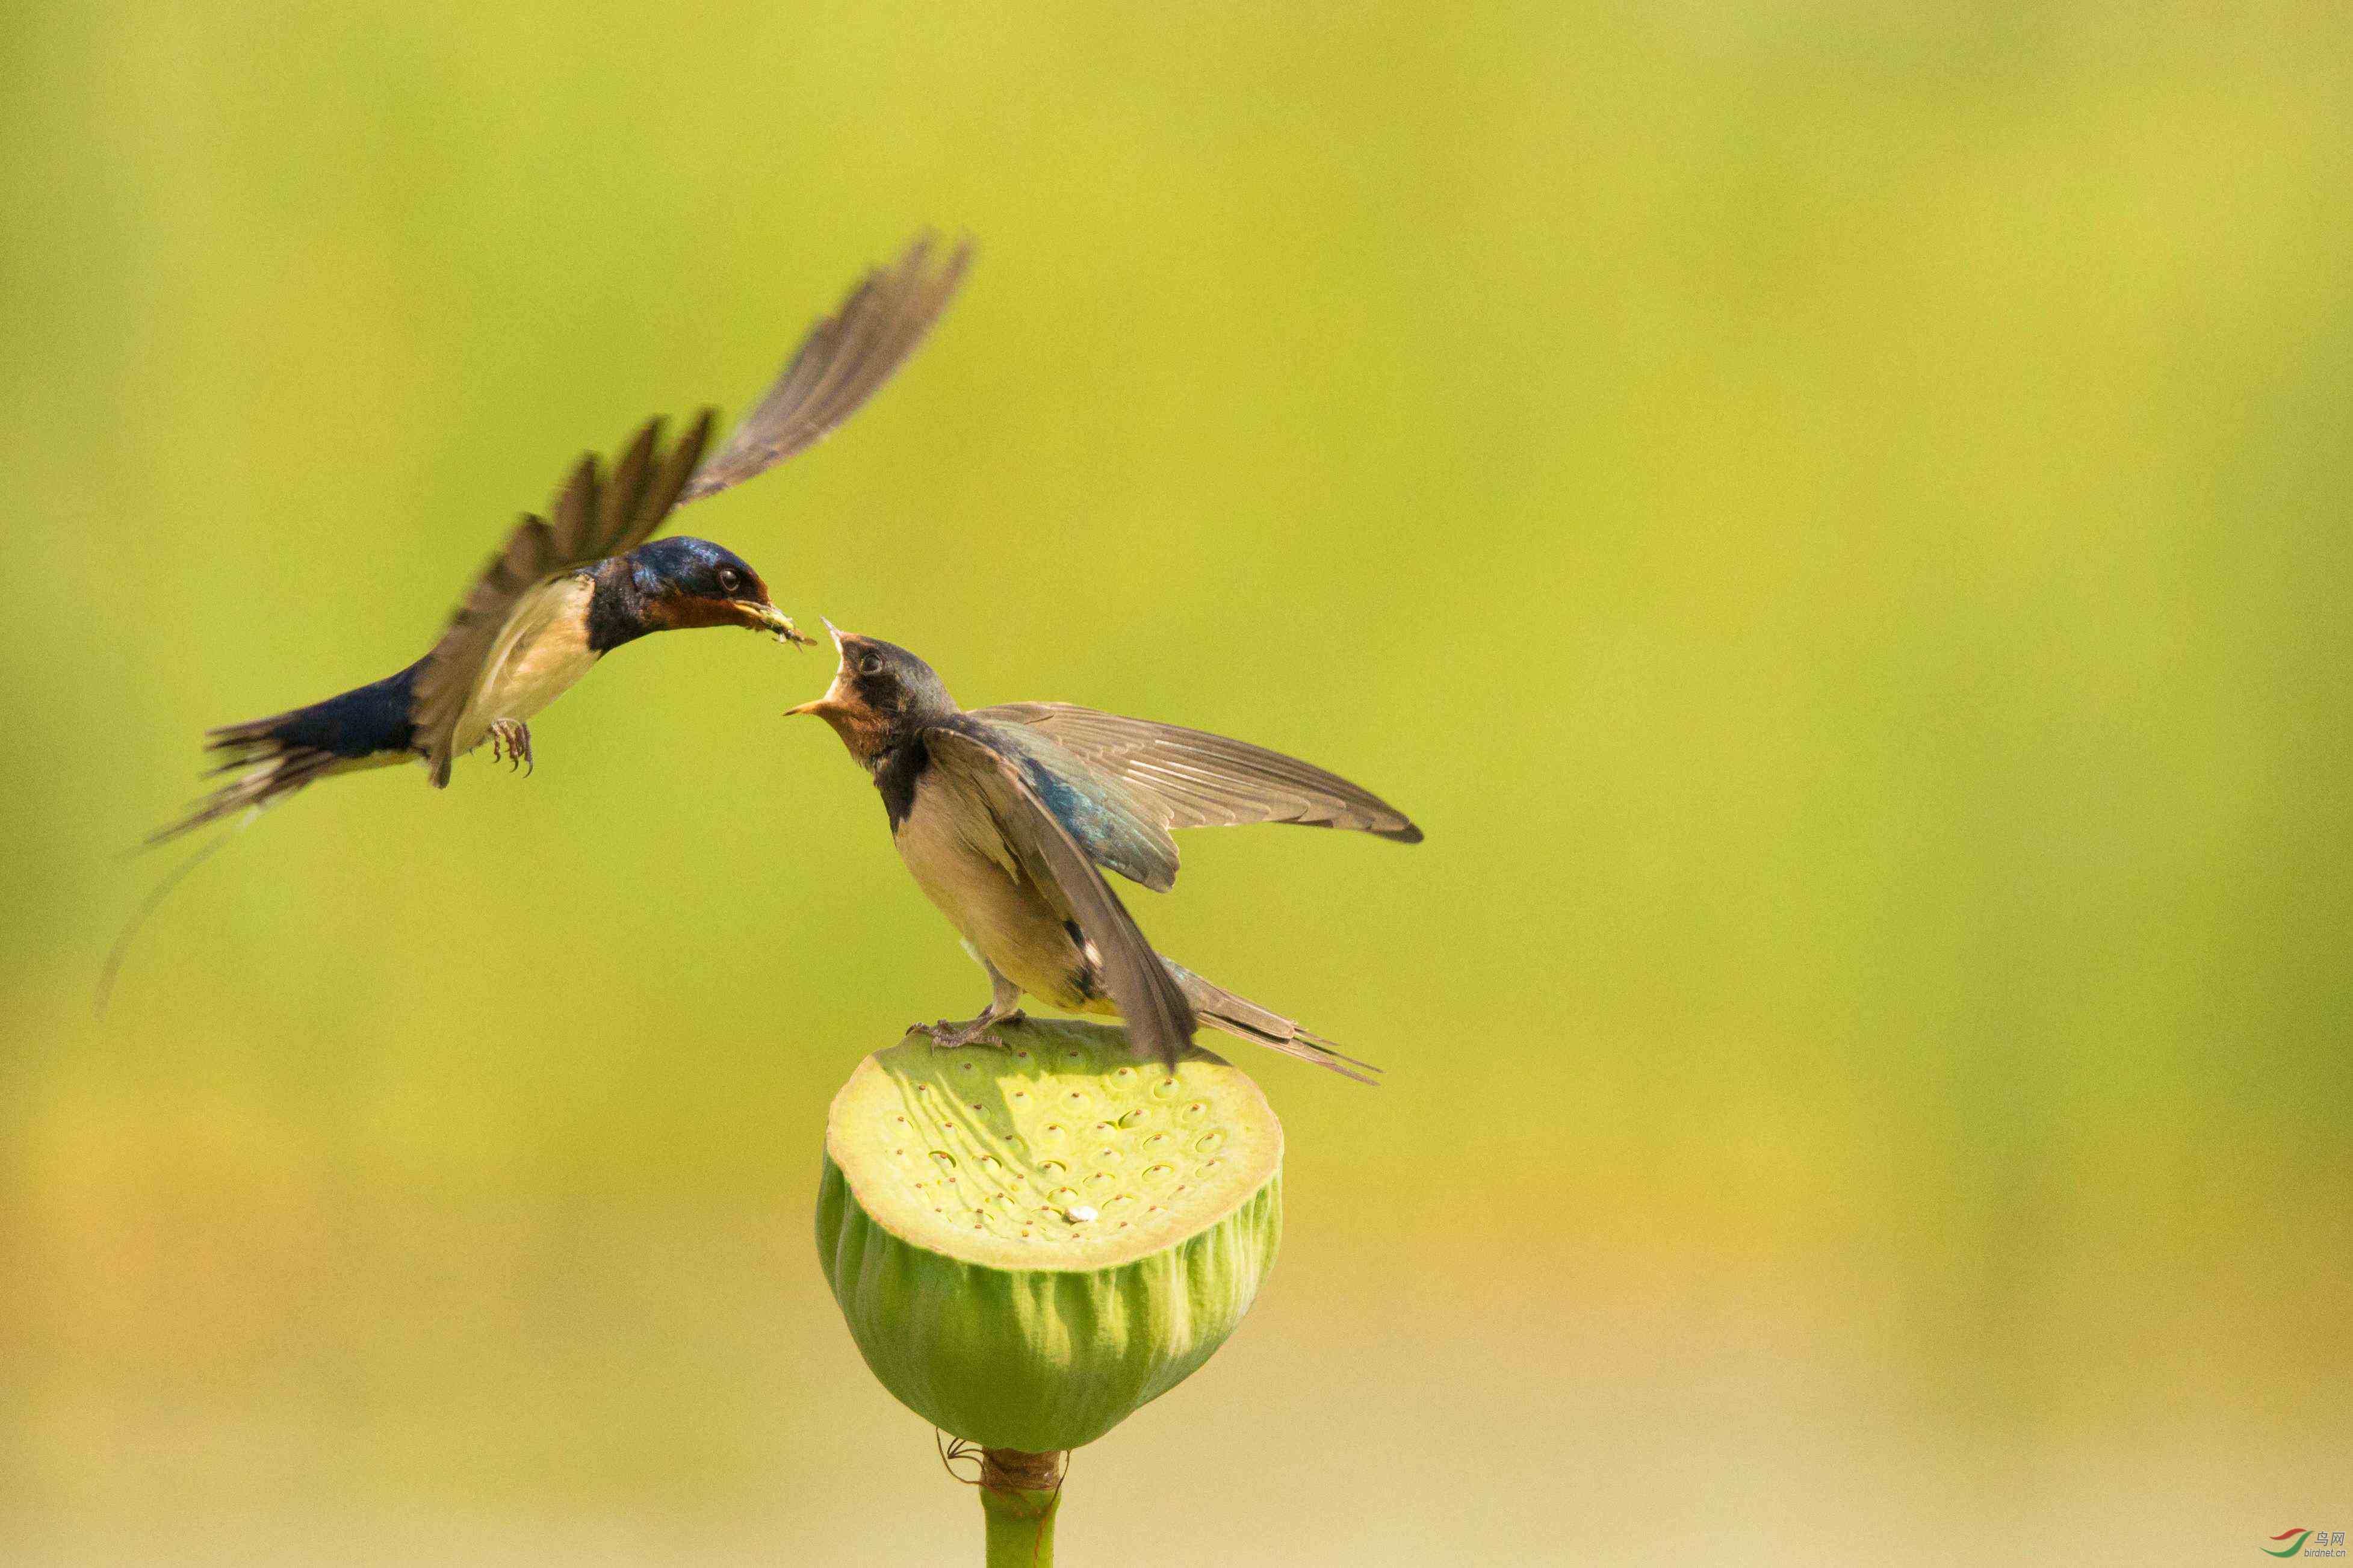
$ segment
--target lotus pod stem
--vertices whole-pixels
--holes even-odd
[[[983,1449],[979,1489],[985,1512],[987,1568],[1052,1568],[1055,1521],[1067,1454],[1032,1454],[1012,1449]]]
[[[1134,1057],[1123,1031],[1096,1025],[1025,1020],[997,1026],[1001,1044],[942,1050],[916,1034],[861,1061],[830,1108],[816,1225],[821,1264],[869,1369],[896,1398],[939,1429],[984,1448],[981,1487],[992,1563],[1049,1563],[1060,1471],[1067,1451],[1092,1441],[1198,1369],[1240,1323],[1273,1262],[1280,1240],[1282,1130],[1263,1095],[1242,1071],[1197,1047],[1173,1068]]]

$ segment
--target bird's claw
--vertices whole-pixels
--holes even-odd
[[[519,764],[529,777],[535,767],[528,726],[520,721],[502,720],[492,722],[489,730],[494,761],[506,760],[512,772]]]
[[[933,1023],[912,1025],[912,1032],[923,1034],[930,1039],[934,1049],[955,1049],[977,1045],[986,1045],[1008,1049],[1007,1043],[994,1032],[996,1024],[1018,1019],[1018,1014],[992,1018],[986,1016],[962,1022],[943,1019]]]

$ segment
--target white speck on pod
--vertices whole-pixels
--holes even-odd
[[[1066,1210],[1066,1218],[1072,1223],[1082,1223],[1095,1220],[1098,1216],[1098,1210],[1092,1206],[1081,1205]]]

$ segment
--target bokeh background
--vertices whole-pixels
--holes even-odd
[[[470,761],[446,795],[389,772],[305,795],[202,869],[148,930],[101,1024],[90,991],[116,925],[170,861],[121,852],[194,795],[201,729],[325,695],[414,658],[513,515],[649,413],[745,405],[807,321],[925,224],[979,237],[967,293],[899,383],[818,452],[691,515],[767,571],[786,607],[913,645],[971,702],[1049,696],[1204,725],[1303,752],[1392,795],[1430,828],[1422,848],[1270,829],[1193,836],[1179,891],[1134,900],[1161,946],[1388,1067],[1378,1092],[1252,1054],[1291,1130],[1288,1250],[1250,1322],[1208,1370],[1075,1460],[1064,1554],[1172,1563],[2240,1561],[2283,1526],[2353,1528],[2353,909],[2348,370],[2353,362],[2353,33],[2341,8],[1674,3],[1648,6],[586,6],[404,4],[15,6],[0,50],[0,399],[9,830],[0,847],[0,1558],[26,1563],[858,1563],[975,1557],[978,1509],[856,1359],[809,1240],[824,1104],[860,1053],[982,997],[978,977],[897,866],[876,801],[828,732],[779,721],[830,662],[718,634],[635,646],[541,720],[535,778]]]

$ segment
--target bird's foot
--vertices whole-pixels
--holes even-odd
[[[1003,1014],[986,1013],[961,1023],[949,1020],[940,1020],[929,1025],[919,1024],[912,1026],[912,1031],[928,1037],[935,1049],[955,1049],[976,1045],[988,1045],[1007,1049],[1007,1043],[994,1032],[997,1024],[1020,1021],[1024,1016],[1018,1008]]]
[[[516,765],[522,766],[528,777],[533,769],[533,759],[530,734],[527,725],[520,721],[500,720],[491,724],[489,731],[494,762],[505,758],[512,772]]]

